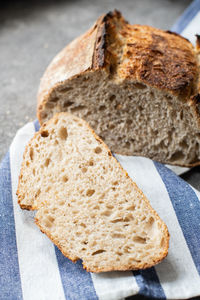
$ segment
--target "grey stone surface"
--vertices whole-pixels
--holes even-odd
[[[104,0],[82,0],[54,1],[50,0],[36,1],[13,1],[5,1],[0,11],[0,67],[1,65],[0,80],[1,85],[0,92],[0,160],[6,152],[17,130],[26,123],[36,118],[36,96],[40,78],[48,64],[58,51],[62,49],[66,44],[89,28],[100,15],[115,8],[119,9],[124,15],[130,23],[136,23],[152,25],[164,29],[169,29],[191,1],[187,0],[112,0],[108,1]],[[191,171],[187,178],[195,187],[200,187],[198,181],[200,170],[196,168],[193,176]]]

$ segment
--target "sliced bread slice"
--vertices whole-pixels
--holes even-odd
[[[86,33],[72,42],[57,55],[50,64],[42,78],[38,95],[38,118],[41,124],[51,118],[55,112],[68,111],[86,120],[95,131],[105,142],[113,152],[128,155],[141,155],[165,163],[186,166],[200,165],[200,40],[199,36],[196,48],[186,39],[172,32],[164,31],[148,26],[128,24],[119,12],[114,11],[99,18],[94,26]]]
[[[22,209],[37,210],[35,221],[40,229],[56,244],[63,254],[74,262],[81,259],[87,271],[96,272],[136,269],[151,267],[161,261],[168,254],[169,234],[165,224],[151,206],[148,200],[137,186],[129,177],[104,143],[84,121],[68,113],[59,113],[41,127],[27,146],[24,155],[18,186],[18,201]]]

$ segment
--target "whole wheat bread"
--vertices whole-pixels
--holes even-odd
[[[37,210],[35,222],[45,234],[56,244],[63,254],[74,262],[81,258],[87,271],[95,272],[136,269],[151,267],[159,262],[167,255],[169,239],[167,227],[150,205],[148,200],[118,163],[102,140],[96,135],[86,122],[68,113],[61,113],[56,115],[42,127],[35,135],[26,148],[24,155],[18,186],[18,201],[22,209]]]
[[[38,95],[38,117],[41,124],[52,117],[55,112],[68,111],[86,120],[99,136],[103,139],[113,152],[128,155],[142,155],[165,163],[186,166],[200,165],[200,122],[199,113],[200,109],[199,52],[199,40],[195,49],[189,41],[174,33],[146,26],[128,24],[123,18],[119,12],[115,11],[99,18],[94,26],[86,33],[72,42],[57,55],[50,64],[42,78]]]

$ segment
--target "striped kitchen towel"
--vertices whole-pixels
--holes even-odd
[[[161,299],[184,299],[200,295],[200,193],[185,182],[173,172],[163,165],[145,158],[115,155],[119,161],[133,179],[148,197],[152,205],[166,223],[171,234],[169,253],[166,259],[158,265],[152,268],[140,271],[112,272],[97,274],[87,273],[82,267],[81,262],[73,263],[66,258],[62,254],[38,228],[34,223],[34,212],[22,211],[17,203],[16,192],[20,167],[25,146],[39,126],[37,121],[28,124],[18,131],[10,147],[9,151],[0,166],[0,300],[14,300],[18,299],[31,300],[74,300],[79,299],[92,300],[97,299],[108,300],[123,299],[129,296],[138,294]],[[178,32],[183,32],[184,37],[193,38],[194,33],[200,33],[200,0],[193,2],[173,28]]]

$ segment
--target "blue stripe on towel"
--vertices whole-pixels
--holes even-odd
[[[193,190],[188,183],[187,183],[179,177],[177,176],[170,170],[163,165],[157,162],[154,162],[155,166],[157,169],[165,185],[171,201],[178,220],[192,257],[195,265],[199,274],[200,274],[200,254],[199,256],[200,250],[200,202],[198,198]]]
[[[161,285],[155,269],[153,266],[152,268],[144,270],[137,271],[133,271],[136,281],[140,289],[139,294],[142,295],[159,299],[166,299],[166,297],[163,289]]]
[[[34,122],[35,131],[37,131],[35,132],[39,131],[40,127],[39,121],[36,119]]]
[[[0,241],[1,245],[0,258],[0,299],[22,299],[22,292],[18,261],[17,247],[16,243],[15,226],[13,207],[12,196],[12,192],[11,177],[10,166],[9,153],[7,153],[5,157],[0,166],[0,225]]]
[[[184,12],[181,16],[173,26],[171,29],[171,30],[176,32],[180,34],[187,26],[200,10],[200,0],[194,0],[190,5]]]
[[[56,246],[55,250],[59,268],[60,273],[64,291],[66,299],[69,300],[79,299],[84,300],[97,300],[98,298],[96,294],[96,293],[90,273],[86,272],[83,268],[81,261],[74,263],[64,256]]]

